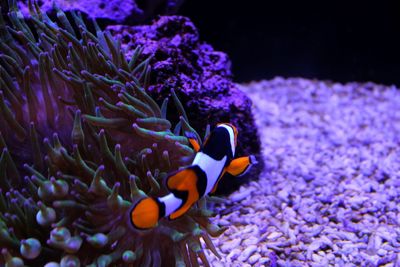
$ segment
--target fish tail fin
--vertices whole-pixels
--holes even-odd
[[[130,220],[133,226],[138,229],[147,229],[152,228],[156,226],[160,218],[160,214],[162,210],[161,203],[155,198],[148,197],[140,200],[134,205],[130,212]]]

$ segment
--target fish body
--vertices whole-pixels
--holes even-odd
[[[149,197],[141,200],[130,210],[130,219],[133,226],[139,229],[146,229],[154,227],[160,218],[168,216],[169,220],[178,218],[188,211],[192,205],[205,195],[215,192],[219,181],[227,171],[234,176],[242,175],[249,170],[250,166],[256,162],[253,156],[242,157],[234,159],[238,133],[236,127],[228,123],[221,123],[212,131],[205,141],[201,148],[194,137],[189,136],[189,141],[197,152],[191,165],[170,174],[167,178],[166,184],[170,193],[163,197],[153,198]]]

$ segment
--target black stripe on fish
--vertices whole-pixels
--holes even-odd
[[[196,186],[200,199],[205,193],[205,192],[207,185],[207,177],[205,172],[197,165],[193,165],[189,167],[186,168],[194,171],[197,177],[197,181]],[[181,208],[186,202],[188,198],[188,193],[187,191],[183,191],[172,189],[169,188],[170,192],[174,194],[175,196],[183,201],[180,207],[178,208]]]
[[[187,192],[189,191],[184,191],[172,189],[172,190],[169,191],[177,198],[181,199],[182,201],[182,203],[175,211],[181,208],[186,202],[188,198],[189,193]]]
[[[164,217],[165,216],[165,212],[166,208],[165,203],[164,203],[160,201],[159,200],[158,198],[154,198],[155,202],[158,204],[159,208],[159,219]]]
[[[205,172],[197,165],[193,165],[195,166],[191,166],[191,167],[195,172],[197,176],[197,184],[196,184],[199,195],[199,198],[201,198],[205,193],[207,185],[207,176]]]
[[[211,133],[209,137],[201,150],[204,153],[216,160],[220,160],[225,156],[227,156],[229,162],[233,157],[231,145],[230,141],[230,137],[229,133],[227,129],[223,127],[216,127]]]

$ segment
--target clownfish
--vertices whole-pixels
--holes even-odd
[[[148,229],[154,227],[162,217],[167,217],[172,220],[178,218],[187,212],[194,203],[207,194],[215,192],[219,181],[226,172],[234,176],[240,176],[246,173],[253,164],[257,163],[254,156],[247,156],[234,159],[238,133],[236,127],[229,123],[220,123],[209,135],[202,146],[199,145],[194,136],[188,136],[188,140],[196,152],[195,158],[190,166],[184,168],[169,174],[166,181],[166,185],[170,193],[165,196],[156,198],[148,197],[141,200],[132,207],[129,215],[131,223],[136,229]]]

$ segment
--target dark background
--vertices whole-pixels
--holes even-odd
[[[315,78],[342,82],[355,81],[365,82],[370,81],[378,83],[400,85],[400,4],[395,1],[322,1],[318,3],[303,1],[270,1],[266,0],[250,1],[204,0],[186,0],[178,13],[189,17],[199,29],[201,39],[213,45],[214,49],[226,52],[231,57],[234,80],[238,82],[246,82],[252,80],[268,79],[278,76]]]

